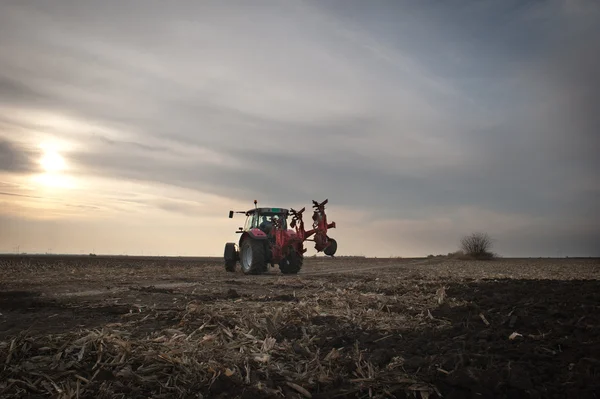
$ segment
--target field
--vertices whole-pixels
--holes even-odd
[[[0,397],[180,398],[352,398],[356,397],[393,398],[492,398],[600,398],[600,261],[596,259],[502,259],[491,261],[460,261],[441,258],[415,259],[308,258],[298,276],[282,276],[276,268],[266,275],[254,276],[225,272],[220,259],[38,256],[0,257]]]

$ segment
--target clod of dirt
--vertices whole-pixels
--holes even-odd
[[[374,350],[370,355],[368,359],[371,363],[380,367],[384,367],[390,362],[393,357],[393,352],[385,348],[380,348]]]
[[[425,367],[429,364],[428,363],[426,359],[420,356],[414,356],[404,360],[404,368],[408,370],[415,370],[420,368]]]
[[[308,358],[311,355],[309,351],[297,342],[293,342],[292,347],[295,353]]]
[[[227,292],[227,297],[230,298],[234,299],[235,298],[239,298],[240,296],[240,294],[234,289],[229,289]]]
[[[303,334],[302,331],[300,327],[295,325],[289,325],[287,326],[286,326],[280,330],[279,335],[281,339],[287,339],[289,340],[298,339],[302,338]]]

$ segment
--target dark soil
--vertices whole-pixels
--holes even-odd
[[[291,359],[308,364],[317,356],[320,366],[328,364],[337,372],[322,381],[306,380],[303,387],[315,398],[346,397],[386,397],[391,398],[418,397],[419,387],[435,387],[427,392],[430,398],[462,398],[600,398],[600,269],[598,260],[511,260],[462,262],[440,259],[431,260],[307,259],[299,276],[283,276],[275,269],[265,276],[244,276],[225,272],[219,261],[175,259],[69,258],[52,257],[48,259],[0,258],[0,348],[0,364],[8,363],[8,344],[20,336],[47,343],[50,334],[73,333],[129,322],[129,337],[142,339],[162,329],[178,329],[189,335],[210,321],[234,332],[243,317],[259,320],[256,309],[272,309],[283,314],[265,322],[265,328],[276,341],[288,344],[292,354],[274,354],[274,359]],[[305,397],[290,383],[303,379],[270,369],[268,375],[257,365],[249,375],[219,375],[209,384],[181,382],[176,398],[201,392],[205,397],[277,397],[277,389],[287,397]],[[97,387],[91,383],[83,397],[97,397],[102,379],[116,381],[110,388],[129,397],[156,396],[155,389],[134,379],[125,381],[107,369],[100,377]],[[0,397],[35,394],[24,385],[0,384]],[[17,371],[0,370],[0,380],[19,380]],[[238,324],[218,311],[224,305],[236,312]],[[361,376],[370,368],[372,377]],[[197,308],[194,314],[188,312],[191,305]]]

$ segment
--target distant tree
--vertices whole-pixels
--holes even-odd
[[[462,252],[468,257],[476,259],[490,259],[494,257],[494,255],[490,250],[492,246],[492,240],[487,233],[476,232],[462,238],[460,243]]]

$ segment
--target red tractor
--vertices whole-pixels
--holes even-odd
[[[337,249],[337,242],[327,235],[327,229],[336,227],[335,222],[328,223],[325,211],[326,200],[321,203],[313,201],[313,229],[305,231],[302,215],[306,208],[297,211],[293,209],[275,208],[259,208],[255,199],[255,208],[247,211],[229,211],[229,218],[233,218],[234,213],[242,213],[246,215],[245,227],[241,227],[235,232],[241,234],[238,244],[232,242],[226,243],[224,253],[225,269],[230,272],[234,272],[238,261],[244,274],[258,274],[267,271],[269,263],[273,268],[276,263],[283,274],[297,274],[301,268],[305,251],[304,241],[314,241],[316,250],[332,257]],[[288,228],[288,218],[291,214],[292,218]]]

